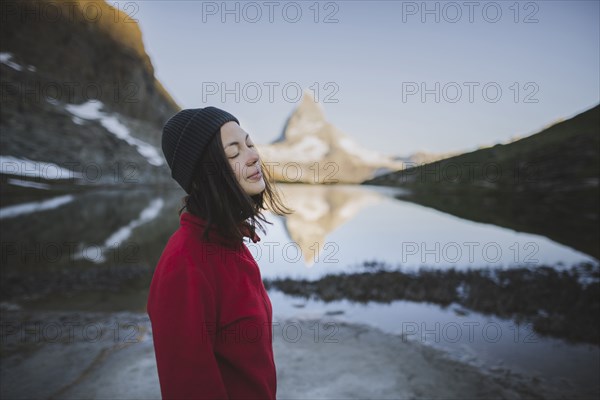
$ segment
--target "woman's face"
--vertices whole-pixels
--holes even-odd
[[[221,139],[225,154],[238,182],[244,191],[250,196],[262,193],[265,189],[265,184],[260,167],[259,157],[254,144],[247,133],[233,120],[224,124],[220,129]]]

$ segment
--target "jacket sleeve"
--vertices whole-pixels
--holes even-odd
[[[217,320],[216,313],[216,300],[213,288],[199,269],[189,265],[182,265],[172,269],[165,275],[159,278],[150,293],[153,303],[151,319],[155,352],[161,391],[163,399],[228,399],[227,393],[213,349],[215,344]]]

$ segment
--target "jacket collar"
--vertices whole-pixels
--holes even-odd
[[[180,219],[180,224],[189,226],[203,230],[207,223],[205,219],[190,213],[186,211],[181,214]],[[248,237],[254,243],[258,243],[261,239],[256,232],[246,221],[239,224],[242,231],[244,237]],[[209,236],[214,235],[219,239],[223,239],[222,235],[219,234],[216,228],[212,227],[209,231]]]

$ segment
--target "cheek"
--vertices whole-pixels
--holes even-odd
[[[241,183],[242,181],[241,176],[242,176],[241,172],[240,163],[232,160],[229,160],[229,163],[233,172],[234,175],[237,181]]]

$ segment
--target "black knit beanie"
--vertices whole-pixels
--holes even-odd
[[[191,183],[195,168],[214,135],[220,132],[220,127],[227,122],[234,121],[239,124],[237,118],[223,110],[210,106],[205,108],[185,109],[180,111],[169,119],[163,127],[162,138],[162,149],[166,160],[171,170],[171,175],[189,195],[191,191]]]

